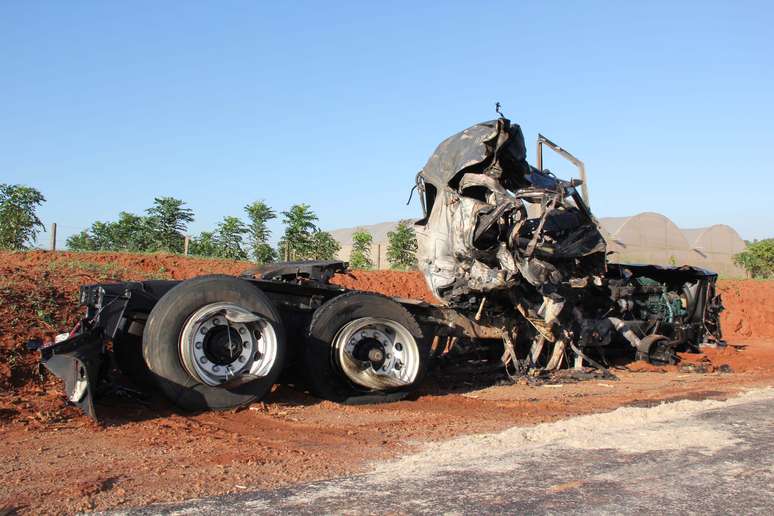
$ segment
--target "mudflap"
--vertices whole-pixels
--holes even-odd
[[[97,420],[94,403],[97,387],[102,373],[108,361],[104,348],[103,340],[98,332],[85,332],[58,343],[40,348],[42,356],[41,363],[55,375],[64,381],[66,394],[69,401],[77,406],[87,415],[93,419]]]

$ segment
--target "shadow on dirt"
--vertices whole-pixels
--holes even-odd
[[[564,369],[554,372],[510,377],[500,360],[492,355],[486,356],[465,354],[444,356],[434,359],[419,390],[404,396],[388,395],[382,398],[376,397],[370,402],[349,404],[380,404],[403,400],[416,400],[424,396],[459,395],[495,386],[518,384],[531,385],[573,383],[589,380],[617,380],[613,374],[589,368],[577,369]],[[100,423],[104,427],[114,427],[142,421],[166,418],[175,415],[184,417],[197,415],[202,412],[185,412],[157,393],[149,394],[138,390],[125,378],[119,388],[110,393],[103,394],[98,400],[96,408]],[[278,384],[261,400],[250,405],[224,411],[228,413],[236,413],[258,405],[266,407],[274,405],[311,406],[325,401],[310,394],[297,374],[290,373],[283,376]]]
[[[185,417],[195,416],[205,412],[187,412],[171,403],[159,393],[148,393],[136,391],[132,387],[131,391],[120,389],[114,392],[108,393],[99,398],[95,406],[100,425],[104,427],[114,427],[143,421],[167,418],[174,415]],[[237,413],[257,404],[268,405],[280,405],[309,406],[317,404],[323,401],[308,394],[299,387],[287,384],[277,384],[268,395],[261,400],[245,406],[221,411],[225,413]]]

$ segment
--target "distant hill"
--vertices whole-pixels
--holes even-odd
[[[610,260],[626,263],[649,263],[666,265],[689,264],[713,270],[727,277],[745,277],[744,271],[733,263],[732,256],[745,248],[744,242],[735,230],[727,225],[719,224],[703,228],[689,229],[680,228],[664,215],[651,212],[647,212],[627,217],[608,217],[598,219],[604,236],[608,243],[608,251],[612,253]],[[399,221],[393,221],[376,224],[337,229],[329,232],[343,246],[338,255],[340,259],[349,260],[353,233],[360,227],[373,235],[374,260],[382,269],[387,267],[386,250],[388,238],[387,234],[395,228]]]
[[[348,228],[337,229],[328,232],[343,246],[349,246],[352,242],[352,235],[356,230],[361,229],[368,231],[373,237],[375,243],[387,243],[387,233],[393,230],[400,221],[393,221],[369,225],[364,225]]]

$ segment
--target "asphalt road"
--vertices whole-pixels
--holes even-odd
[[[617,411],[480,436],[470,436],[427,446],[418,453],[389,463],[377,464],[371,473],[271,491],[250,492],[130,511],[137,514],[343,513],[350,514],[404,513],[463,514],[520,513],[672,514],[697,513],[774,514],[774,389],[754,391],[727,401],[684,401],[647,408],[624,408]]]

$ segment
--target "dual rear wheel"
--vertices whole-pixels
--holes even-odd
[[[142,333],[142,355],[147,368],[146,374],[174,404],[191,411],[228,409],[248,404],[264,396],[276,382],[285,364],[287,346],[283,324],[277,309],[260,289],[248,281],[229,276],[213,275],[195,278],[181,283],[165,294],[149,314]],[[429,348],[414,317],[398,303],[378,294],[351,292],[329,300],[314,313],[301,352],[303,374],[311,391],[318,396],[340,402],[386,401],[405,397],[421,380],[425,371]],[[133,376],[137,376],[137,364],[133,364]]]

